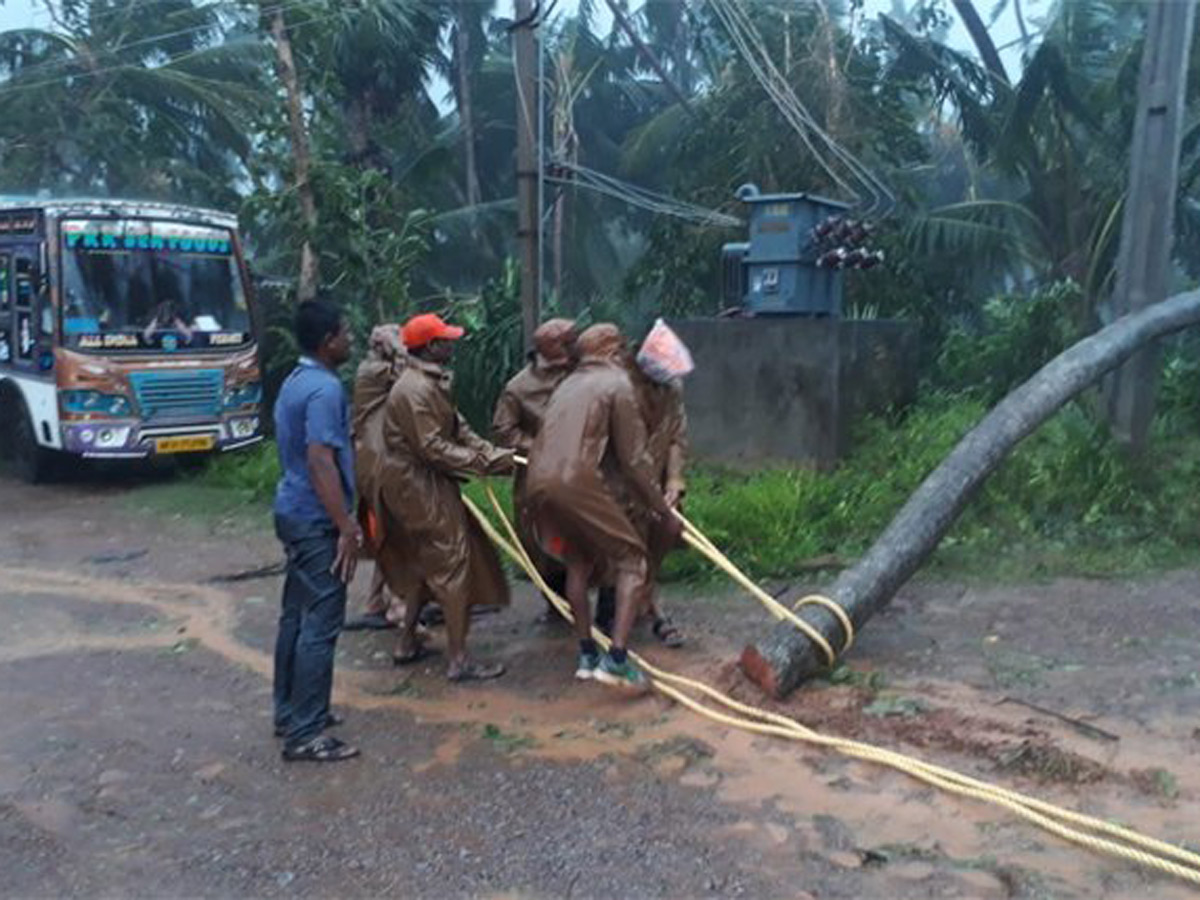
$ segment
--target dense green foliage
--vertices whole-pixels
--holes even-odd
[[[239,208],[260,273],[294,279],[304,237],[317,248],[322,284],[345,303],[359,328],[425,308],[462,310],[506,278],[514,249],[513,152],[516,107],[506,4],[457,0],[261,0],[46,0],[50,22],[0,35],[0,190],[128,194]],[[1010,80],[988,75],[972,53],[944,42],[953,12],[946,0],[898,2],[888,16],[864,17],[859,3],[810,4],[765,0],[745,6],[771,60],[815,119],[894,190],[899,206],[875,237],[890,259],[882,270],[847,277],[848,303],[859,314],[918,318],[937,360],[941,341],[960,322],[974,329],[990,296],[1020,297],[1068,279],[1080,286],[1081,298],[1068,312],[1077,331],[1093,328],[1111,281],[1144,15],[1141,5],[1105,0],[1056,4],[1026,39]],[[739,212],[734,188],[750,180],[766,189],[843,193],[763,89],[710,4],[656,0],[627,15],[638,43],[585,0],[545,22],[547,154],[710,208]],[[551,185],[546,220],[547,295],[568,313],[594,311],[638,330],[657,315],[716,311],[719,246],[741,234],[646,212],[573,184]],[[296,137],[289,128],[271,23],[277,9],[285,18],[304,110],[317,224],[305,225],[294,168]],[[1200,216],[1190,194],[1200,171],[1200,128],[1185,136],[1178,209],[1180,273],[1199,273]],[[1200,64],[1188,72],[1200,88]]]

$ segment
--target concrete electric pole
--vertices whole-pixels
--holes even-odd
[[[1131,145],[1131,166],[1116,269],[1113,309],[1116,316],[1125,315],[1166,298],[1173,240],[1173,224],[1189,54],[1193,33],[1195,0],[1163,0],[1147,4],[1147,25],[1139,78],[1138,103]],[[1136,452],[1146,445],[1153,416],[1160,361],[1157,349],[1149,348],[1138,353],[1113,374],[1108,396],[1109,416],[1114,436],[1122,444]]]
[[[540,211],[538,207],[538,150],[537,146],[538,108],[537,56],[533,0],[514,0],[514,24],[513,31],[517,108],[517,142],[516,173],[518,226],[517,235],[520,249],[523,334],[526,352],[532,348],[532,337],[540,318]]]

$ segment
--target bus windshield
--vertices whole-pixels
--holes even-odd
[[[251,339],[245,292],[229,229],[164,221],[105,219],[75,219],[62,222],[63,293],[62,312],[63,340],[67,346],[83,350],[124,350],[153,349],[179,351],[241,346]]]

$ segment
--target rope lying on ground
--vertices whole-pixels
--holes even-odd
[[[893,751],[856,741],[823,735],[785,716],[742,703],[704,683],[661,669],[631,651],[630,655],[648,675],[655,690],[710,720],[753,733],[776,736],[831,749],[846,756],[886,766],[952,794],[975,799],[1000,807],[1071,843],[1165,873],[1200,886],[1200,855],[1101,819],[1088,816]],[[469,498],[463,497],[464,503],[491,539],[522,568],[563,617],[572,622],[569,604],[551,589],[533,563],[489,484],[484,483],[486,494],[508,537],[504,537]],[[737,571],[693,525],[685,525],[693,546],[707,555],[731,575]],[[606,649],[610,641],[595,628],[592,636]],[[725,712],[688,693],[697,694],[734,712]],[[761,592],[785,611],[791,611],[755,586],[756,596]],[[752,583],[744,574],[737,572],[738,583]],[[848,645],[853,629],[847,630]]]

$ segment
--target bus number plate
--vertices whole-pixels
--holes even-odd
[[[215,436],[208,434],[165,438],[157,439],[156,444],[156,452],[162,454],[177,453],[200,452],[211,450],[215,445]]]

